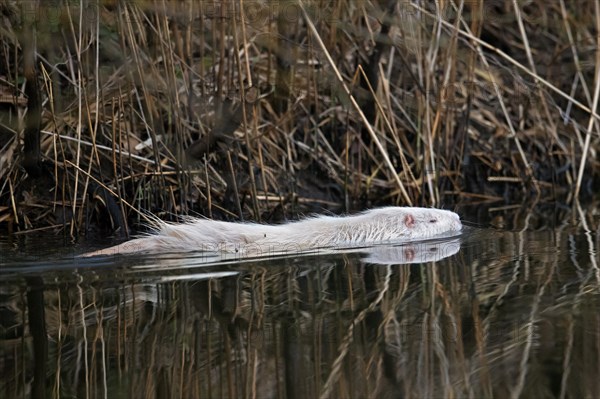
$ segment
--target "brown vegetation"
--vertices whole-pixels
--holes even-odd
[[[0,86],[0,223],[12,230],[65,227],[73,236],[92,224],[128,232],[128,224],[140,216],[135,209],[153,212],[164,218],[193,213],[219,218],[267,220],[319,209],[344,211],[384,204],[438,205],[477,200],[520,202],[524,199],[569,201],[592,192],[598,185],[600,137],[597,108],[600,80],[598,76],[600,11],[594,1],[564,2],[480,0],[429,2],[427,10],[410,1],[367,2],[263,1],[114,2],[106,0],[85,5],[2,2]]]

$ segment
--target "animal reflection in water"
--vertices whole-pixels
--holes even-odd
[[[365,263],[374,264],[415,264],[432,262],[436,262],[456,254],[460,249],[460,240],[455,238],[454,239],[429,242],[422,242],[410,243],[393,246],[384,245],[366,248],[361,251],[367,255],[362,259]]]
[[[449,211],[429,208],[403,207],[385,207],[366,211],[356,215],[343,217],[323,216],[310,217],[300,221],[275,225],[267,225],[252,223],[235,223],[193,218],[185,219],[184,223],[175,224],[154,220],[154,233],[148,236],[135,239],[113,247],[85,254],[84,256],[109,255],[141,253],[173,253],[194,251],[228,253],[244,256],[259,256],[300,253],[317,249],[347,249],[382,244],[415,243],[411,245],[404,245],[386,255],[380,250],[374,251],[373,259],[399,258],[405,261],[434,258],[437,251],[431,245],[420,242],[433,238],[457,236],[463,228],[458,214]],[[449,251],[438,251],[444,253]]]

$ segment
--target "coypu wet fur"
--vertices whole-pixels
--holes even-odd
[[[462,228],[459,216],[451,211],[428,208],[394,207],[385,207],[366,211],[357,215],[341,217],[331,216],[315,216],[294,222],[276,225],[267,225],[252,223],[236,223],[194,218],[189,218],[179,225],[156,220],[154,234],[140,238],[106,249],[86,254],[87,256],[142,252],[211,251],[255,253],[266,253],[298,251],[315,248],[350,247],[389,242],[400,242],[422,240],[445,234],[458,233]]]

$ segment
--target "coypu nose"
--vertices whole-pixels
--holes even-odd
[[[459,217],[457,215],[456,220],[457,218],[455,225],[455,229],[459,231],[462,230],[462,226],[463,227]]]

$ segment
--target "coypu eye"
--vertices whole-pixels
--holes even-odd
[[[438,221],[435,219],[431,219],[430,218],[429,223],[435,223]]]

